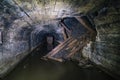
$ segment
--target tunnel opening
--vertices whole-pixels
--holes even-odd
[[[85,29],[83,24],[81,24],[81,22],[79,22],[78,18],[75,17],[66,17],[66,18],[64,18],[60,21],[59,22],[61,27],[64,28],[62,29],[63,32],[62,32],[62,35],[64,35],[64,40],[63,41],[58,40],[59,37],[58,36],[59,34],[56,33],[55,32],[54,30],[51,32],[50,31],[40,30],[40,31],[39,30],[32,33],[32,38],[31,38],[34,42],[32,42],[30,43],[31,45],[35,45],[38,44],[39,42],[42,42],[40,43],[40,46],[37,47],[37,49],[36,48],[37,52],[34,52],[32,54],[33,57],[32,58],[34,58],[34,60],[37,62],[38,59],[40,59],[40,58],[44,60],[46,60],[46,55],[49,55],[52,52],[53,55],[53,50],[56,49],[57,46],[60,46],[62,44],[62,45],[65,48],[65,46],[67,46],[69,43],[72,43],[73,47],[76,45],[73,45],[73,42],[74,44],[77,44],[76,48],[77,48],[74,52],[74,53],[70,53],[69,55],[67,53],[69,53],[70,52],[62,51],[62,52],[58,52],[54,54],[58,54],[58,55],[54,55],[51,57],[48,56],[48,58],[47,59],[52,59],[52,60],[60,61],[61,62],[61,61],[68,61],[70,57],[73,56],[73,54],[75,54],[81,48],[82,49],[82,47],[84,47],[85,45],[82,46],[82,47],[79,46],[77,45],[80,45],[79,41],[77,43],[74,43],[74,42],[76,42],[76,37],[77,39],[82,41],[82,40],[85,41],[89,39],[86,39],[86,37],[89,38],[91,37],[89,35],[86,35],[86,37],[82,36],[84,33],[87,33],[88,34],[89,32],[87,32],[88,30],[86,28]],[[50,26],[49,24],[48,25],[43,25],[44,27],[49,27]],[[27,64],[23,65],[23,68],[26,68],[26,66]],[[67,38],[68,40],[71,40],[67,42],[67,44],[66,44]],[[80,27],[80,28],[75,28],[75,27]],[[59,48],[61,48],[59,47],[57,49],[59,51]],[[57,57],[57,58],[53,58],[53,57]],[[73,38],[71,38],[71,35]],[[81,36],[82,36],[82,39],[81,39]],[[77,48],[77,47],[80,47],[80,48]],[[8,79],[7,76],[6,79]],[[61,59],[58,58],[60,57]],[[77,32],[76,30],[78,30]],[[81,32],[79,33],[79,31]],[[23,35],[24,37],[25,35]],[[82,43],[84,43],[83,41]],[[44,58],[42,58],[44,56]],[[36,60],[35,58],[37,58]],[[65,22],[65,21],[67,21]],[[70,25],[70,24],[72,24]],[[63,26],[65,26],[63,27]],[[96,37],[94,36],[94,37]],[[62,60],[62,59],[64,59]],[[81,17],[80,17],[81,18]],[[85,19],[86,20],[86,19]],[[91,27],[90,27],[91,28]],[[24,33],[23,33],[24,34]],[[77,35],[78,34],[78,35]],[[78,37],[79,36],[79,37]],[[25,37],[26,38],[26,37]],[[59,42],[60,41],[60,42]],[[81,44],[82,45],[82,44]],[[66,52],[66,53],[65,52]],[[67,56],[67,57],[66,57]],[[32,59],[33,60],[33,59]],[[44,62],[44,61],[43,61]]]
[[[44,34],[42,41],[42,47],[44,48],[40,49],[46,54],[42,55],[44,56],[58,45],[59,45],[59,43],[56,38],[55,35],[57,34],[53,33],[48,33]],[[42,56],[41,55],[41,57],[42,57]]]
[[[20,78],[28,80],[34,79],[38,80],[42,78],[46,80],[50,79],[53,80],[65,80],[63,79],[76,80],[83,79],[87,80],[95,78],[94,75],[97,74],[96,76],[100,79],[106,80],[113,80],[112,76],[119,80],[120,71],[119,73],[120,68],[119,63],[119,45],[120,41],[119,32],[119,4],[119,0],[114,1],[112,0],[97,0],[99,1],[93,0],[0,0],[0,57],[0,78],[10,72],[6,78],[4,76],[5,80],[9,80],[13,77],[13,80],[19,80]],[[51,73],[53,72],[52,78],[47,75],[46,71],[44,75],[41,74],[41,69],[48,70],[48,74],[49,73],[48,69],[43,67],[48,67],[53,70]],[[73,61],[78,62],[79,68],[82,68],[82,71],[76,67]],[[71,72],[72,77],[68,78],[65,76],[71,76],[69,75],[63,75],[63,72],[67,74]],[[103,71],[96,69],[96,65],[100,67]],[[62,73],[58,73],[57,77],[54,76],[56,72],[55,70]],[[78,77],[77,73],[83,76]],[[54,69],[52,68],[50,66],[53,64]],[[62,62],[64,63],[58,63],[54,61]],[[72,67],[64,68],[67,66],[72,66]],[[42,77],[45,75],[49,78]],[[15,77],[15,73],[17,73],[17,77]],[[66,72],[67,68],[70,69]],[[43,65],[42,69],[40,65]],[[80,70],[83,73],[79,73]],[[110,76],[106,75],[110,73]],[[60,77],[61,75],[65,77],[61,77]],[[31,78],[29,75],[30,72]],[[71,65],[69,65],[69,61]],[[92,71],[94,72],[92,75]],[[39,78],[39,74],[41,75]],[[19,64],[17,63],[22,62]],[[14,66],[19,65],[16,67]],[[66,66],[63,65],[66,64]],[[56,68],[57,65],[57,69],[54,68]],[[72,73],[73,70],[73,75]],[[106,73],[103,72],[108,72]],[[59,78],[58,77],[59,74]]]

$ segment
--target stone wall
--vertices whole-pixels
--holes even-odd
[[[45,21],[41,22],[37,22],[36,17],[35,19],[32,17],[35,17],[36,11],[33,11],[28,14],[31,14],[32,20],[24,13],[19,9],[19,7],[12,3],[11,0],[5,0],[2,2],[1,0],[0,9],[0,30],[2,33],[2,35],[0,36],[2,39],[2,44],[0,41],[0,77],[7,73],[8,72],[15,67],[16,64],[33,50],[41,44],[45,35],[48,33],[52,33],[54,37],[55,35],[56,40],[61,41],[63,40],[61,28],[57,25],[60,23],[53,21],[52,20],[50,25],[48,21],[45,22]],[[44,24],[42,23],[44,22]]]
[[[29,0],[26,0],[26,3],[22,6],[21,0],[17,0],[22,7],[22,9],[24,5],[26,6],[25,11],[27,11],[30,16],[30,17],[25,14],[24,12],[19,9],[18,5],[16,5],[11,1],[13,0],[0,0],[1,1],[0,6],[0,30],[2,31],[3,35],[2,40],[3,38],[3,42],[4,43],[0,44],[0,75],[6,72],[17,63],[24,57],[41,42],[41,37],[44,35],[41,35],[41,30],[43,34],[44,33],[51,31],[49,30],[49,26],[45,27],[41,27],[45,22],[43,21],[48,19],[50,16],[49,14],[51,14],[56,18],[62,17],[65,16],[71,16],[71,14],[82,13],[88,15],[94,22],[96,29],[97,33],[96,40],[94,41],[90,41],[90,43],[84,47],[83,51],[83,56],[88,58],[92,61],[98,65],[100,65],[105,68],[111,71],[115,74],[120,75],[120,48],[120,5],[120,0],[73,0],[60,0],[55,4],[56,0],[52,0],[52,2],[48,2],[47,4],[43,6],[44,1],[40,6],[40,10],[33,5],[35,4],[30,5],[27,1]],[[47,12],[48,16],[44,15],[46,11],[45,7],[48,7],[48,3],[52,8],[48,13]],[[61,35],[61,30],[55,27],[53,28],[55,29],[51,29],[51,30],[60,35]],[[56,7],[55,10],[60,10],[60,14],[58,16],[55,11],[51,13],[56,5],[61,7]],[[59,36],[58,40],[62,40],[61,36]],[[31,6],[34,6],[33,9],[31,9]],[[38,13],[39,10],[42,13]],[[36,25],[41,23],[42,25]],[[66,2],[61,2],[61,1],[65,1]],[[58,25],[54,24],[54,26]],[[41,0],[36,0],[38,1],[40,1]],[[36,1],[35,0],[31,0],[34,1]],[[41,20],[42,18],[43,22]]]
[[[108,5],[104,7],[97,11],[96,10],[97,16],[94,17],[94,21],[96,28],[97,33],[96,40],[94,43],[93,41],[89,43],[85,48],[84,46],[83,52],[83,56],[88,58],[96,64],[101,66],[105,68],[106,70],[110,71],[114,74],[118,76],[120,76],[120,5],[119,7],[120,2],[119,0],[113,1],[115,0],[110,0],[110,2],[108,2]],[[106,11],[105,9],[106,7]]]
[[[37,47],[42,43],[43,44],[44,39],[47,34],[51,34],[55,37],[56,41],[63,41],[63,37],[61,29],[62,28],[58,26],[58,22],[54,22],[54,20],[52,24],[47,24],[47,23],[43,25],[37,24],[32,25],[32,27],[31,27],[27,25],[25,26],[19,24],[23,24],[25,23],[18,19],[16,19],[16,21],[15,19],[11,25],[7,30],[5,28],[2,33],[3,33],[3,42],[0,46],[0,76],[2,76],[8,72],[15,67],[16,64],[22,59],[26,56],[33,50]]]

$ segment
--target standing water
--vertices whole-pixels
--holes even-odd
[[[79,67],[76,63],[70,61],[63,63],[52,61],[45,61],[40,59],[41,55],[40,53],[43,51],[35,51],[25,59],[21,61],[22,62],[18,64],[20,65],[17,65],[15,69],[8,74],[3,80],[113,80],[112,78],[102,71],[96,68],[97,67],[83,68]]]

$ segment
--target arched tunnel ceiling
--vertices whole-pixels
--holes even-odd
[[[119,39],[120,29],[119,25],[120,19],[119,15],[120,11],[120,0],[0,0],[0,36],[3,32],[3,34],[0,39],[1,39],[0,44],[1,42],[1,50],[0,54],[3,56],[0,56],[0,61],[4,60],[7,58],[14,59],[15,55],[18,55],[24,52],[24,51],[32,49],[39,44],[42,36],[41,33],[46,33],[50,31],[56,31],[56,33],[60,35],[58,40],[64,40],[61,37],[62,31],[63,29],[59,27],[57,23],[58,23],[59,19],[64,17],[71,16],[81,13],[86,15],[89,16],[96,28],[97,34],[95,42],[91,43],[91,47],[90,45],[88,45],[88,49],[87,51],[85,47],[84,55],[86,56],[94,62],[98,64],[100,64],[104,67],[111,70],[112,68],[114,72],[120,75],[120,72],[117,70],[120,70],[119,61],[120,61],[119,56],[119,45],[120,41]],[[78,31],[74,28],[74,32]],[[52,22],[56,24],[51,24]],[[89,51],[93,53],[91,53],[87,52]],[[0,63],[4,63],[5,62],[0,62]],[[47,26],[47,27],[44,26],[48,25]],[[89,50],[89,49],[93,49],[91,50]],[[106,11],[107,8],[107,13]],[[102,15],[100,14],[103,13]]]
[[[4,13],[8,13],[3,15],[5,16],[9,16],[10,13],[11,16],[24,17],[24,21],[28,21],[26,22],[31,23],[33,22],[38,23],[42,21],[47,21],[51,19],[60,18],[74,15],[75,14],[82,13],[86,13],[93,9],[95,10],[96,5],[97,6],[101,6],[104,1],[105,0],[98,0],[100,1],[94,0],[0,0],[1,4],[0,2],[0,9],[3,10]],[[2,13],[1,13],[2,15],[4,14]]]

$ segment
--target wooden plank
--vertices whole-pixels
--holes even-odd
[[[51,56],[55,55],[57,53],[62,49],[68,44],[70,44],[68,43],[72,41],[72,39],[70,40],[64,44],[62,44],[62,46],[54,48],[56,49],[56,50],[52,52],[50,53],[52,53]]]
[[[75,16],[76,19],[86,28],[91,32],[94,33],[96,32],[88,26],[81,17]]]
[[[60,54],[64,56],[65,56],[67,54],[66,58],[68,58],[75,54],[78,50],[82,49],[84,45],[83,46],[84,42],[83,40],[84,40],[81,36],[81,41],[80,41],[77,39],[71,38],[71,39],[66,41],[60,45],[58,46],[53,50],[45,57],[49,58],[50,56],[51,59],[54,58],[57,60],[58,62],[57,58],[55,58],[55,54],[56,55],[59,55]],[[63,51],[67,52],[65,51],[66,49],[68,53],[63,53]],[[59,54],[56,53],[60,52],[59,53]],[[65,44],[64,45],[64,43],[65,43]],[[54,56],[54,57],[53,58],[53,56]],[[61,57],[61,56],[60,55],[60,57]],[[65,54],[65,55],[64,55],[64,54]]]
[[[63,62],[63,59],[59,58],[50,57],[49,55],[48,59],[54,60],[59,62]]]
[[[82,50],[80,49],[84,49],[83,48],[87,43],[89,38],[92,38],[90,36],[92,35],[93,36],[95,32],[95,31],[90,28],[89,25],[86,24],[82,18],[76,17],[76,18],[87,30],[87,32],[85,32],[80,36],[78,37],[80,38],[74,37],[76,35],[72,35],[72,33],[62,22],[61,24],[65,30],[66,28],[67,32],[68,30],[69,36],[67,40],[64,32],[63,35],[64,33],[64,37],[65,41],[61,43],[55,48],[45,56],[44,57],[54,60],[61,62],[63,62],[63,58],[69,58],[75,54],[78,52],[76,51]],[[79,26],[74,26],[77,27]],[[75,29],[77,28],[72,28]],[[76,30],[79,31],[81,30]],[[76,33],[77,35],[77,32]]]
[[[62,27],[63,27],[67,30],[69,34],[68,33],[69,37],[71,35],[71,31],[61,22]]]
[[[64,47],[71,41],[72,41],[72,38],[71,37],[67,39],[67,40],[60,44],[50,52],[45,56],[43,57],[53,56],[54,55],[60,50]]]
[[[68,45],[69,47],[76,43],[77,41],[77,39],[75,39],[69,44]]]
[[[66,39],[67,41],[67,34],[65,33],[65,29],[66,28],[62,27],[62,33],[65,41]]]
[[[79,50],[83,48],[86,44],[86,43],[83,44],[78,46],[80,47],[77,48],[73,51],[67,56],[65,57],[69,58],[73,55]]]

